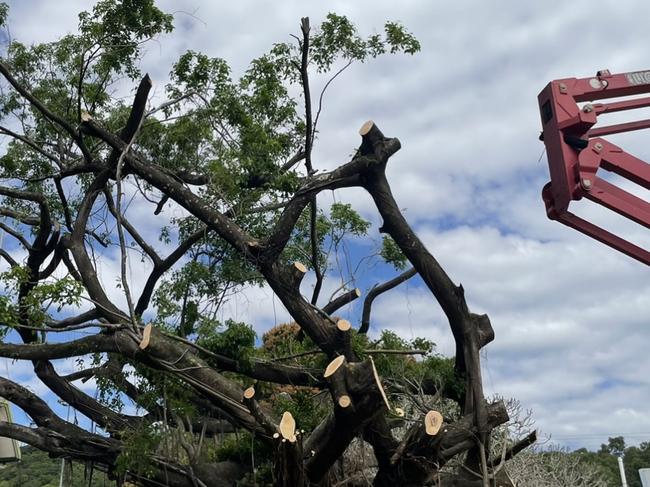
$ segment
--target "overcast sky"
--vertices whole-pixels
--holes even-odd
[[[472,311],[489,313],[497,338],[482,354],[486,392],[516,398],[533,411],[539,429],[559,443],[596,448],[610,436],[622,435],[632,442],[650,440],[650,353],[650,284],[647,267],[546,218],[540,194],[548,175],[537,108],[537,95],[551,79],[588,76],[605,67],[616,73],[650,68],[647,20],[650,16],[650,2],[599,1],[547,2],[496,1],[492,2],[357,1],[349,2],[250,1],[224,2],[166,0],[160,7],[175,14],[176,32],[149,45],[142,67],[162,87],[173,61],[188,48],[226,59],[239,74],[251,59],[265,52],[274,42],[290,40],[289,34],[299,32],[300,17],[309,16],[314,26],[330,11],[349,16],[363,36],[381,30],[385,20],[399,20],[421,41],[422,51],[414,56],[391,56],[351,67],[327,94],[314,160],[315,168],[328,169],[347,161],[358,140],[357,130],[366,119],[373,119],[387,136],[399,137],[403,148],[389,162],[388,173],[397,201],[430,250],[457,283],[463,283]],[[391,328],[407,338],[424,335],[434,340],[443,354],[453,351],[451,335],[438,306],[421,283],[415,281],[376,301],[373,329]],[[52,40],[76,29],[77,13],[91,4],[85,1],[10,0],[11,37],[26,43]],[[282,311],[268,291],[260,290],[233,303],[233,314],[249,319],[262,331],[281,319]],[[582,205],[582,212],[650,248],[648,231]],[[380,224],[370,200],[362,191],[337,192],[336,199],[354,203],[366,218]],[[650,153],[637,134],[613,139],[643,159],[650,159]],[[355,317],[355,306],[345,312]]]

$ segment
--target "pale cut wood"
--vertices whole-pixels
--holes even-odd
[[[294,288],[297,292],[301,282],[305,275],[307,271],[306,266],[299,262],[294,262],[289,268],[289,272],[291,279],[290,286]]]
[[[439,412],[434,410],[430,410],[425,416],[424,420],[425,430],[428,436],[432,436],[436,435],[440,429],[443,423],[443,417]]]
[[[370,362],[371,362],[373,374],[378,388],[381,394],[385,404],[389,411],[391,409],[384,389],[382,385],[372,357],[369,357]]]
[[[244,392],[243,395],[245,399],[252,399],[255,395],[255,390],[253,386],[250,386],[252,387],[248,387]]]
[[[150,342],[151,335],[152,329],[152,324],[147,324],[144,329],[143,332],[143,337],[139,345],[139,348],[143,350],[147,348]]]
[[[357,297],[360,297],[362,293],[360,289],[359,288],[355,288],[354,291]]]
[[[83,110],[80,117],[82,122],[88,122],[93,120],[93,117],[88,112],[84,111]]]
[[[395,410],[394,409],[396,415],[400,417],[404,417],[405,416],[405,412],[404,409],[400,408],[401,407],[396,407]]]
[[[296,439],[295,432],[296,424],[294,419],[290,412],[285,411],[282,416],[279,426],[280,433],[283,438],[293,443]]]
[[[280,434],[276,432],[276,433],[273,434],[273,438],[276,439],[280,437]]]
[[[347,395],[343,395],[339,397],[338,402],[339,406],[343,408],[346,408],[350,406],[351,404],[351,398]]]
[[[367,134],[371,130],[374,125],[374,123],[372,120],[368,120],[363,124],[359,130],[359,135],[363,136]]]
[[[324,378],[327,378],[334,374],[339,367],[344,363],[346,359],[342,354],[331,361],[329,365],[327,367],[323,375]]]
[[[351,328],[351,324],[348,320],[342,319],[341,319],[337,321],[337,328],[342,332],[346,332],[350,330]]]

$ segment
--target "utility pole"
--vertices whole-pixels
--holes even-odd
[[[618,459],[618,463],[621,480],[622,483],[622,487],[628,487],[625,474],[623,461],[622,456],[618,456],[617,461]]]

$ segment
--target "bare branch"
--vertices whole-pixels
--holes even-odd
[[[372,304],[375,298],[381,294],[394,288],[417,274],[417,270],[413,267],[394,278],[381,284],[377,284],[371,288],[364,301],[361,325],[358,332],[364,334],[368,332],[370,321],[370,316]]]

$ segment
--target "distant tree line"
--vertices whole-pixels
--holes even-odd
[[[596,451],[590,451],[585,448],[572,451],[566,449],[549,447],[543,445],[521,452],[507,467],[513,483],[518,487],[621,487],[621,481],[618,466],[617,457],[623,457],[628,487],[642,487],[638,471],[642,468],[650,468],[650,442],[643,442],[636,446],[626,446],[624,438],[620,436],[611,438]]]
[[[22,460],[18,462],[5,464],[0,470],[0,487],[59,487],[62,465],[62,460],[50,458],[46,452],[27,446],[22,448]],[[117,483],[109,480],[103,472],[86,468],[84,464],[74,462],[68,467],[67,472],[71,472],[72,478],[65,481],[65,487],[115,487]]]
[[[621,482],[616,457],[621,456],[623,457],[628,487],[642,487],[642,485],[638,470],[642,468],[650,468],[650,441],[641,442],[638,446],[627,446],[623,436],[610,437],[607,444],[602,444],[600,448],[597,452],[591,452],[583,448],[576,451],[575,454],[582,456],[588,463],[598,466],[602,471],[609,485],[619,486]]]

